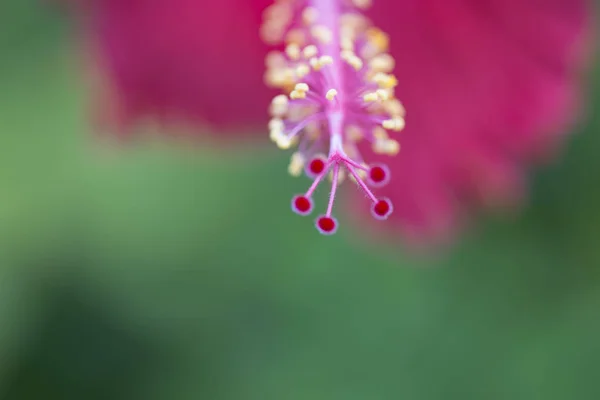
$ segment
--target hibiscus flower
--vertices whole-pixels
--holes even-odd
[[[292,200],[292,209],[302,216],[313,211],[312,193],[328,173],[333,183],[327,212],[317,218],[316,227],[323,233],[333,233],[339,224],[332,214],[334,196],[344,171],[371,203],[370,213],[406,236],[431,236],[447,232],[474,203],[499,203],[516,201],[523,193],[524,169],[558,144],[577,114],[580,83],[590,52],[591,3],[584,0],[282,0],[267,0],[88,0],[83,7],[87,27],[113,91],[102,116],[121,132],[130,132],[129,126],[144,116],[214,124],[223,135],[231,135],[251,127],[267,126],[269,103],[272,120],[268,123],[271,139],[284,149],[299,144],[288,169],[294,176],[304,171],[315,179],[312,187]]]

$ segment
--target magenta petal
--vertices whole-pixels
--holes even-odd
[[[262,84],[263,62],[266,47],[259,39],[258,30],[262,11],[270,0],[222,0],[209,2],[193,0],[96,0],[90,13],[92,33],[97,41],[100,58],[115,89],[115,95],[124,118],[133,120],[148,115],[197,121],[206,121],[222,125],[241,125],[266,121],[265,110],[269,94]]]
[[[512,199],[520,194],[523,167],[533,158],[555,143],[577,112],[578,85],[590,34],[590,5],[585,0],[449,0],[407,1],[380,0],[375,2],[372,17],[391,37],[391,52],[397,59],[398,95],[407,110],[406,130],[401,134],[402,150],[394,159],[385,159],[392,171],[393,181],[382,192],[394,201],[395,211],[391,218],[404,233],[427,235],[443,232],[453,225],[464,204],[470,203],[469,199]]]

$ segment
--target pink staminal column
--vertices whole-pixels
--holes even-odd
[[[274,51],[267,56],[265,84],[281,89],[284,93],[275,97],[270,106],[271,120],[269,124],[270,138],[283,150],[298,145],[298,150],[293,154],[288,171],[298,177],[303,171],[314,181],[308,190],[292,199],[292,210],[302,216],[310,215],[314,208],[313,193],[327,175],[331,180],[331,189],[326,212],[316,219],[315,225],[321,234],[330,235],[337,231],[338,223],[332,214],[338,186],[346,174],[356,183],[371,203],[371,213],[377,219],[386,219],[394,209],[389,199],[376,197],[370,187],[381,187],[390,181],[390,171],[384,164],[367,164],[358,150],[357,143],[362,140],[370,142],[373,153],[394,156],[399,150],[399,142],[390,138],[388,132],[398,132],[404,128],[404,109],[395,96],[394,89],[398,80],[391,74],[395,62],[387,52],[389,39],[386,34],[374,27],[360,12],[370,2],[358,0],[322,0],[300,1],[288,0],[278,2],[265,12],[265,24],[262,31],[265,40],[275,43],[279,40],[285,44],[284,51]]]

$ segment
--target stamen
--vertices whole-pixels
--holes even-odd
[[[304,165],[305,161],[304,157],[302,153],[296,152],[297,153],[293,153],[290,162],[288,169],[288,171],[292,176],[296,176],[296,177],[301,175]]]
[[[392,56],[388,54],[382,54],[372,58],[369,62],[370,69],[374,72],[383,72],[387,73],[392,71],[395,66],[395,62]]]
[[[305,93],[309,91],[309,87],[308,84],[304,83],[297,83],[294,90],[298,91],[299,92],[303,92]]]
[[[318,50],[317,46],[313,45],[308,45],[310,46],[306,46],[303,50],[303,55],[305,59],[309,59],[314,57],[318,54]]]
[[[336,89],[331,89],[326,93],[326,97],[329,101],[333,101],[338,93]]]
[[[284,42],[283,51],[269,53],[266,60],[265,83],[284,92],[272,100],[268,110],[272,118],[269,124],[270,138],[283,150],[299,144],[299,149],[292,154],[288,170],[291,175],[298,176],[304,171],[313,181],[306,193],[295,196],[292,200],[292,210],[299,215],[309,215],[313,209],[313,194],[326,175],[332,183],[326,212],[315,220],[315,225],[320,232],[327,235],[335,233],[339,224],[332,215],[337,189],[347,173],[351,181],[355,182],[369,200],[373,217],[377,219],[386,219],[392,212],[392,204],[388,199],[376,197],[369,187],[376,188],[389,183],[391,175],[386,165],[365,163],[356,143],[362,140],[370,142],[373,153],[391,156],[399,152],[400,146],[397,140],[390,138],[388,132],[400,132],[405,126],[405,109],[394,95],[398,81],[392,73],[396,62],[388,52],[390,38],[359,12],[371,6],[372,0],[277,0],[265,13],[265,22],[260,32],[268,43]]]
[[[405,124],[404,120],[401,118],[394,118],[387,120],[383,121],[382,126],[386,129],[395,131],[399,132],[400,131],[404,128]]]
[[[283,117],[287,113],[288,107],[288,100],[287,96],[283,95],[278,95],[272,101],[270,110],[270,114],[275,117]]]

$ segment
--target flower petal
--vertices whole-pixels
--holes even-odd
[[[256,123],[266,120],[265,110],[269,94],[262,84],[266,46],[259,41],[258,30],[262,11],[270,0],[222,0],[209,2],[193,0],[94,0],[91,5],[89,26],[110,81],[114,87],[114,93],[122,118],[134,120],[147,115],[196,121],[206,121],[223,125]]]
[[[386,160],[392,171],[392,184],[382,191],[395,203],[395,211],[391,218],[407,234],[431,234],[446,231],[455,224],[456,216],[470,199],[483,197],[487,200],[512,199],[521,191],[522,168],[533,158],[555,143],[577,112],[577,90],[591,24],[589,4],[583,0],[453,0],[403,1],[401,8],[395,0],[375,1],[372,17],[391,37],[391,51],[397,60],[396,74],[399,81],[397,93],[407,109],[407,124],[401,138],[402,152],[392,160]]]

